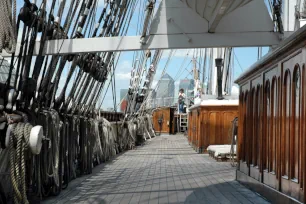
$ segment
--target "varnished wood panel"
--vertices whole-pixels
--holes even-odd
[[[207,126],[208,130],[209,130],[208,135],[204,135],[204,138],[207,139],[207,144],[214,144],[218,143],[217,139],[216,138],[220,137],[219,130],[218,132],[219,120],[219,114],[216,112],[211,111],[211,112],[208,113],[208,122]],[[206,136],[210,135],[209,136],[209,137]]]
[[[159,109],[153,112],[153,125],[155,132],[160,133],[158,132],[165,133],[170,133],[170,128],[168,124],[170,124],[170,108],[165,108],[163,109]],[[162,118],[162,124],[160,127],[160,124],[158,122],[159,118]]]
[[[235,117],[238,117],[238,106],[200,106],[200,107],[193,108],[189,114],[189,127],[188,136],[190,144],[193,145],[195,149],[199,152],[205,152],[209,145],[224,144],[231,144],[231,139],[229,136],[229,131],[231,127],[231,121],[233,121]]]
[[[264,62],[264,65],[253,69],[252,73],[247,76],[247,80],[241,80],[239,102],[239,109],[240,113],[238,137],[238,157],[239,161],[238,171],[242,172],[247,176],[251,177],[261,183],[302,202],[305,202],[305,159],[306,149],[305,115],[306,117],[305,102],[306,92],[305,75],[306,49],[297,46],[282,56],[277,56],[277,60]]]

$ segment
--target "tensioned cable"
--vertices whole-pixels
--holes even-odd
[[[161,80],[165,73],[168,67],[173,55],[175,54],[176,50],[175,50],[173,54],[173,50],[171,50],[167,59],[167,61],[165,65],[160,78],[156,85],[155,90],[157,90]],[[144,105],[149,100],[148,96],[150,95],[148,95],[144,100],[140,108],[138,109],[141,110]]]
[[[191,61],[188,66],[184,69],[182,73],[180,73],[180,75],[175,79],[173,80],[176,81],[181,77],[184,72],[185,74],[185,71],[188,71],[188,75],[187,73],[186,77],[183,78],[187,78],[187,76],[191,75],[191,72],[186,69],[189,65],[190,65]],[[167,93],[165,92],[169,90],[165,90],[161,93],[164,94],[162,93]],[[150,100],[148,97],[147,101]],[[154,89],[157,90],[157,88]]]
[[[235,52],[234,51],[233,49],[232,51],[234,54],[234,56],[242,72],[243,72],[243,69],[237,57]]]
[[[128,31],[128,28],[132,18],[132,14],[134,13],[137,3],[139,0],[135,1],[134,0],[134,5],[132,5],[131,10],[130,17],[127,21],[126,20],[127,24],[126,23],[124,24],[128,26],[126,27],[124,35],[126,35]],[[105,93],[101,101],[99,106],[98,106],[99,108],[100,110],[103,103],[107,93],[107,91],[105,91]],[[110,80],[107,86],[107,89],[105,90],[108,90],[110,84]],[[115,66],[116,68],[119,60],[119,57],[117,59],[116,66]],[[112,78],[115,72],[113,72],[111,76],[111,78]],[[120,40],[120,44],[119,42],[118,47],[120,46],[121,42]],[[119,52],[119,56],[121,55],[121,52]]]

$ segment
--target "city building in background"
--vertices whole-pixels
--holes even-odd
[[[174,97],[174,95],[175,87],[173,78],[168,74],[164,74],[160,81],[156,91],[156,98]]]
[[[121,89],[120,92],[120,102],[121,102],[120,106],[120,110],[121,112],[125,112],[126,108],[128,104],[127,99],[128,89]]]
[[[156,99],[156,90],[154,88],[151,93],[151,99]]]
[[[184,89],[184,92],[186,96],[189,100],[193,101],[194,92],[194,88],[195,84],[194,79],[181,79],[179,85],[179,90],[182,89]],[[189,101],[184,103],[190,104],[190,101]]]
[[[194,79],[181,79],[179,85],[179,90],[182,89],[184,89],[184,92],[187,93],[187,91],[193,91],[194,89]]]
[[[174,101],[173,101],[175,94],[175,82],[172,77],[169,74],[165,73],[159,82],[156,92],[156,100],[157,106],[162,106],[162,104],[165,106],[172,105]]]

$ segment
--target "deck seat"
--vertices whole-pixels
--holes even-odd
[[[220,160],[224,160],[228,158],[231,152],[231,145],[210,145],[207,149],[209,155],[217,160],[222,159]],[[234,157],[236,154],[236,145],[234,145]]]
[[[214,157],[214,153],[217,152],[215,151],[221,148],[229,148],[230,150],[231,145],[211,145],[209,146],[208,146],[207,150],[208,154],[212,157]]]

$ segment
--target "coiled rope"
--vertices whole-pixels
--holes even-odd
[[[4,48],[8,53],[13,53],[16,48],[17,36],[16,19],[16,0],[5,0],[1,0],[0,3],[0,54]],[[12,5],[13,7],[13,14],[12,11]]]
[[[26,179],[25,174],[26,176],[25,159],[25,153],[28,151],[30,134],[32,125],[28,123],[21,123],[12,125],[12,133],[10,136],[10,142],[9,146],[10,152],[10,166],[11,178],[14,194],[14,204],[22,203],[26,203],[25,204],[29,203],[27,199],[26,188]],[[16,145],[16,149],[14,148]]]

